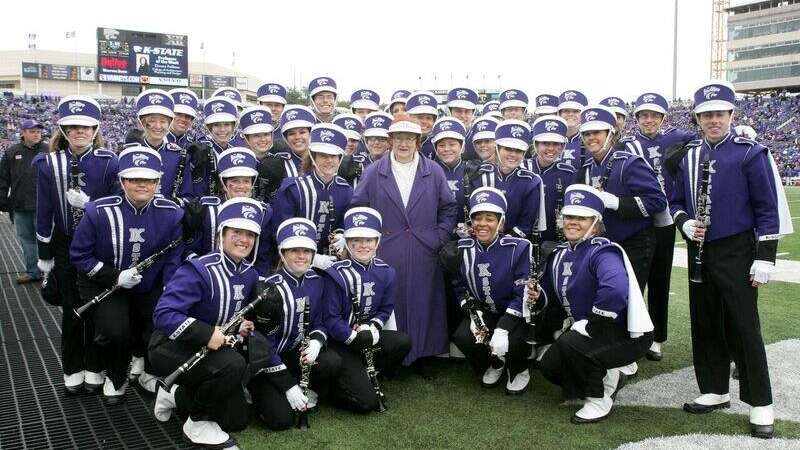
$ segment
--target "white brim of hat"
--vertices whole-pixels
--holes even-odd
[[[353,109],[368,109],[372,111],[376,111],[379,109],[379,105],[371,100],[359,99],[352,102],[350,106]]]
[[[141,117],[146,115],[155,114],[159,114],[168,117],[173,118],[174,114],[173,110],[164,106],[156,105],[152,105],[150,106],[146,106],[142,108],[137,112],[137,116]]]
[[[313,240],[306,236],[292,236],[285,239],[279,243],[278,247],[280,250],[292,248],[304,248],[317,252],[317,245]]]
[[[343,134],[349,139],[360,140],[361,138],[361,134],[354,130],[343,129]]]
[[[647,103],[635,107],[634,114],[636,114],[642,111],[651,111],[666,115],[667,111],[662,107],[656,104],[651,103]]]
[[[419,105],[405,111],[409,114],[414,115],[428,114],[431,115],[438,116],[438,112],[436,108],[432,106],[428,105]]]
[[[68,125],[78,126],[95,127],[100,125],[98,120],[88,116],[68,116],[58,120],[58,125],[63,126],[70,126]]]
[[[559,104],[558,108],[557,106],[557,111],[560,111],[566,109],[582,111],[585,107],[585,106],[575,101],[566,101],[564,102]]]
[[[332,92],[336,97],[338,94],[337,89],[331,86],[319,86],[313,90],[309,93],[309,97],[312,97],[317,94],[321,92]]]
[[[566,137],[556,133],[541,133],[533,137],[533,142],[547,142],[566,143],[567,141]]]
[[[333,144],[320,142],[311,142],[309,145],[309,150],[316,153],[321,153],[333,155],[343,155],[345,150]]]
[[[469,213],[470,217],[475,214],[481,212],[487,212],[496,213],[502,215],[506,214],[502,207],[488,202],[483,203],[479,203],[475,205],[470,209]]]
[[[483,131],[475,133],[474,133],[472,137],[471,136],[472,142],[478,141],[476,140],[491,139],[495,139],[495,132],[493,131]]]
[[[523,101],[514,99],[509,99],[511,100],[506,100],[500,103],[499,110],[503,111],[502,110],[509,107],[518,107],[527,108],[527,103]]]
[[[220,172],[219,175],[221,178],[240,177],[254,177],[258,175],[258,171],[250,167],[234,167],[227,169]]]
[[[510,148],[522,151],[527,151],[529,146],[522,140],[514,138],[501,138],[496,140],[496,145]]]
[[[489,117],[493,117],[501,120],[503,119],[503,115],[502,114],[499,110],[494,110],[496,111],[491,111],[486,113],[485,115]]]
[[[555,114],[558,112],[558,108],[554,106],[540,106],[535,108],[534,113],[534,114],[539,115]]]
[[[468,109],[472,110],[476,109],[476,104],[470,101],[466,100],[452,100],[447,103],[447,107],[450,108],[456,107],[459,108]]]
[[[613,130],[613,126],[603,121],[589,121],[581,124],[579,128],[579,132],[581,133],[589,131],[594,131]]]
[[[369,128],[367,129],[366,129],[363,136],[366,138],[369,137],[383,137],[387,138],[389,137],[388,130],[387,130],[383,128]]]
[[[269,95],[265,95],[258,97],[258,101],[261,102],[266,102],[277,103],[285,105],[287,103],[286,99],[278,95],[272,94],[267,94]]]
[[[197,111],[193,108],[187,105],[180,104],[176,104],[174,108],[174,112],[177,113],[184,114],[194,117],[192,118],[197,117]]]
[[[239,119],[233,115],[229,113],[215,113],[208,116],[204,119],[204,124],[208,124],[226,122],[235,122]]]
[[[345,230],[343,234],[346,239],[351,238],[380,238],[382,235],[380,231],[371,228],[365,227],[356,227]]]
[[[260,236],[261,230],[261,226],[256,222],[252,220],[241,218],[232,218],[219,223],[218,230],[221,230],[226,227],[241,229],[245,230],[250,231]]]
[[[561,214],[565,216],[592,217],[598,217],[602,218],[602,212],[593,209],[585,206],[579,205],[566,205],[562,207]]]
[[[622,115],[627,117],[629,112],[625,109],[621,107],[615,106],[606,106],[607,109],[614,113],[622,114]]]
[[[281,131],[283,135],[288,131],[295,128],[312,128],[314,124],[308,121],[304,120],[293,120],[287,122],[281,126]]]
[[[403,132],[417,134],[421,135],[422,131],[420,125],[416,123],[407,121],[402,121],[391,124],[388,133],[399,133]]]
[[[392,99],[389,104],[389,108],[396,103],[400,103],[405,104],[407,103],[407,98],[394,98],[396,99]]]
[[[431,140],[435,144],[440,140],[444,139],[449,138],[455,139],[462,142],[465,140],[465,136],[455,131],[443,131],[434,135]]]
[[[149,168],[141,167],[133,167],[119,171],[118,175],[120,178],[135,179],[161,179],[161,172]]]
[[[709,100],[702,103],[698,105],[693,109],[693,113],[697,114],[705,112],[714,111],[731,111],[735,109],[735,105],[725,100]]]
[[[274,131],[274,127],[270,124],[266,123],[261,123],[257,124],[251,125],[242,130],[242,133],[246,135],[252,134],[263,133],[271,133]]]

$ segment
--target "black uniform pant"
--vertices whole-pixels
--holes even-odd
[[[458,328],[454,336],[454,341],[456,345],[465,355],[475,373],[480,376],[486,371],[490,364],[490,351],[487,345],[477,343],[475,338],[470,329],[470,318],[464,318]],[[531,351],[531,345],[525,342],[528,336],[527,324],[521,319],[514,321],[509,330],[509,348],[505,358],[505,365],[509,370],[511,378],[527,369],[527,359]],[[502,315],[485,312],[483,316],[484,323],[492,333]]]
[[[175,397],[177,410],[182,415],[188,415],[194,421],[208,420],[216,422],[224,430],[229,432],[243,430],[247,426],[249,409],[244,395],[243,380],[246,370],[246,360],[237,350],[230,347],[222,347],[217,350],[208,352],[206,357],[177,379]],[[164,378],[201,349],[182,341],[171,340],[163,336],[159,331],[155,331],[151,337],[147,359],[151,361],[154,373]]]
[[[337,406],[350,411],[364,414],[378,409],[378,398],[367,374],[362,352],[346,344],[338,342],[330,342],[330,348],[340,356],[342,362],[340,371],[334,383],[332,396]],[[394,373],[399,369],[402,361],[411,349],[411,339],[403,333],[397,331],[381,330],[378,346],[379,350],[374,354],[374,363],[376,370],[386,373]]]
[[[755,255],[755,244],[752,232],[744,232],[739,234],[713,241],[705,242],[702,261],[703,265],[703,283],[689,283],[689,290],[693,359],[697,381],[701,393],[725,394],[729,392],[729,374],[730,360],[734,361],[739,371],[740,399],[752,406],[764,406],[772,403],[772,394],[765,349],[761,334],[757,302],[758,290],[750,285],[749,270]],[[690,273],[694,270],[695,244],[689,244]]]
[[[101,361],[107,377],[113,382],[116,389],[121,388],[127,377],[128,365],[136,347],[138,355],[144,356],[144,343],[149,341],[153,329],[152,318],[154,307],[163,290],[160,285],[156,285],[149,292],[136,293],[120,288],[104,300],[94,305],[87,313],[91,315],[95,325],[95,342],[98,348]],[[105,290],[81,273],[78,278],[78,287],[85,303]],[[152,373],[152,369],[147,358],[145,358],[145,372]]]
[[[594,336],[588,338],[571,329],[562,334],[553,343],[543,356],[539,366],[543,376],[553,383],[562,387],[564,399],[573,399],[591,397],[603,397],[604,392],[603,379],[608,369],[625,366],[642,358],[653,341],[653,333],[647,333],[633,340],[623,324],[606,323],[592,329]]]
[[[248,388],[259,416],[267,428],[274,430],[283,430],[291,428],[297,422],[296,413],[290,406],[286,397],[286,391],[272,382],[267,374],[262,373],[253,377],[249,383]],[[310,387],[322,397],[330,393],[330,385],[340,370],[342,362],[340,355],[326,347],[319,354],[311,370],[310,379]],[[293,378],[299,381],[300,375],[300,369],[299,358],[300,354],[299,345],[293,349],[285,351],[279,355]]]
[[[655,232],[653,227],[649,227],[617,243],[625,250],[630,261],[640,288],[643,294],[647,284],[653,259],[656,242]]]
[[[671,273],[675,241],[675,225],[655,228],[655,248],[647,282],[647,292],[648,310],[654,325],[654,341],[659,343],[667,341],[668,307]]]
[[[80,306],[84,303],[80,297],[77,285],[77,272],[74,266],[69,262],[69,248],[72,238],[55,230],[50,246],[54,261],[54,265],[51,276],[54,276],[62,299],[61,348],[62,365],[64,374],[69,375],[85,370],[93,372],[101,372],[102,368],[98,349],[94,342],[94,323],[90,314],[86,314],[83,319],[79,319],[73,312],[73,308]]]

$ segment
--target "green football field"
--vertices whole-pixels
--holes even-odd
[[[389,408],[386,413],[361,416],[338,410],[323,402],[320,411],[310,415],[311,429],[303,432],[296,430],[272,432],[253,421],[247,430],[236,435],[242,448],[472,448],[510,449],[515,448],[581,448],[606,449],[651,437],[669,436],[692,433],[747,434],[747,416],[718,413],[694,416],[675,408],[615,407],[610,417],[599,424],[575,426],[568,420],[578,408],[574,406],[560,406],[560,391],[534,371],[528,392],[518,397],[508,397],[500,387],[490,390],[481,388],[465,362],[442,360],[435,367],[433,381],[426,381],[409,372],[404,372],[396,379],[383,382]],[[670,335],[663,362],[641,361],[639,375],[629,383],[691,365],[686,270],[675,268],[673,274],[670,319]],[[796,312],[796,301],[800,288],[796,285],[774,281],[761,291],[759,300],[764,339],[767,344],[790,338],[800,338],[800,316]],[[776,421],[776,438],[800,438],[800,422]],[[792,252],[795,259],[800,256],[800,240],[785,241],[782,250]],[[792,199],[800,199],[800,190],[794,189],[789,192]],[[696,387],[690,386],[685,389],[687,401]],[[800,212],[800,205],[795,201],[793,209]]]
[[[800,187],[786,187],[786,193],[787,199],[791,213],[792,221],[796,231],[794,234],[782,238],[779,244],[778,251],[778,258],[783,259],[800,260],[800,230],[797,229],[800,228]]]

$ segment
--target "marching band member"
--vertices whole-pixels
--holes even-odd
[[[492,187],[482,187],[474,190],[468,202],[474,238],[461,239],[458,243],[461,260],[459,271],[459,281],[456,285],[456,298],[466,317],[461,322],[454,335],[454,342],[466,357],[476,374],[482,375],[481,384],[487,387],[496,386],[507,371],[506,392],[511,395],[522,394],[527,387],[531,376],[527,367],[527,356],[531,353],[530,344],[525,343],[528,335],[527,327],[522,318],[524,285],[529,277],[531,254],[530,244],[527,240],[501,234],[507,206],[506,199],[502,192]],[[482,331],[472,318],[471,308],[476,308],[475,313],[487,329]],[[490,353],[500,360],[500,364],[490,364]],[[491,333],[491,341],[486,345],[476,341],[480,339],[488,339]]]
[[[260,172],[261,166],[275,163],[273,154],[270,153],[273,146],[273,122],[271,113],[268,108],[261,106],[255,106],[245,109],[242,113],[240,119],[240,126],[247,147],[252,151],[256,158],[257,162],[257,168]],[[254,180],[258,183],[253,185],[253,197],[261,201],[268,201],[267,193],[274,191],[278,186],[274,184],[280,180],[261,179]]]
[[[287,103],[287,90],[283,85],[276,83],[264,83],[257,90],[257,97],[259,105],[268,108],[271,113],[273,131],[280,128],[280,120],[285,107]],[[278,133],[274,138],[272,150],[273,153],[284,152],[289,151],[282,134]]]
[[[295,412],[303,412],[316,406],[318,392],[324,395],[330,382],[338,375],[341,365],[341,359],[336,352],[327,349],[328,331],[323,322],[325,305],[323,299],[324,280],[311,267],[317,247],[316,225],[305,218],[290,218],[280,224],[276,232],[280,262],[276,274],[267,279],[268,283],[276,284],[282,299],[283,320],[278,332],[268,336],[269,356],[265,364],[251,380],[248,387],[260,418],[269,429],[282,430],[290,428],[295,422]],[[316,391],[304,391],[298,383],[302,370],[304,365],[309,372],[310,384]],[[303,349],[303,340],[308,343]],[[257,320],[256,329],[260,330]]]
[[[137,119],[143,131],[141,144],[159,153],[162,163],[163,172],[157,192],[181,204],[184,202],[183,198],[190,198],[194,196],[192,182],[187,169],[190,165],[188,152],[179,145],[170,142],[168,138],[175,114],[173,110],[175,107],[171,94],[159,89],[147,89],[136,97]],[[180,176],[182,185],[176,189],[174,185]],[[175,193],[180,194],[176,197],[172,197]]]
[[[548,115],[557,115],[558,111],[559,98],[557,96],[549,94],[540,94],[535,97],[534,119]]]
[[[412,341],[412,349],[403,364],[410,364],[420,358],[444,354],[448,348],[447,330],[442,326],[445,321],[444,281],[438,259],[438,251],[448,241],[456,223],[455,203],[442,170],[436,163],[419,155],[422,132],[421,127],[406,113],[397,113],[389,131],[392,153],[372,164],[365,172],[353,195],[352,206],[368,206],[377,210],[383,218],[383,241],[377,255],[396,270],[395,316],[398,330],[408,334]],[[418,364],[415,368],[423,370],[425,366]]]
[[[374,91],[367,89],[361,89],[354,91],[350,98],[350,105],[352,113],[360,117],[361,122],[365,119],[368,114],[378,111],[380,103],[380,96]]]
[[[562,160],[571,164],[576,171],[580,170],[584,163],[586,158],[579,130],[581,123],[580,113],[588,106],[587,97],[579,91],[575,90],[568,90],[561,93],[558,98],[557,114],[566,121],[568,126],[567,137],[568,141],[562,154]]]
[[[143,367],[137,381],[146,391],[155,392],[156,379],[145,355],[147,343],[152,332],[153,309],[157,299],[179,264],[183,244],[175,246],[142,273],[135,268],[136,264],[165,248],[174,241],[181,239],[183,211],[173,202],[155,195],[163,168],[159,153],[145,146],[132,146],[119,154],[119,178],[124,194],[105,197],[87,203],[84,217],[77,229],[70,250],[70,258],[78,272],[77,284],[82,298],[86,303],[107,289],[118,289],[90,310],[95,327],[94,339],[98,346],[106,377],[103,389],[104,401],[108,406],[123,403],[128,382],[127,371],[132,356],[143,359],[134,362],[133,366]]]
[[[347,145],[345,151],[345,155],[352,155],[356,153],[362,153],[365,149],[361,140],[364,129],[363,119],[359,115],[344,113],[336,115],[332,122],[343,129],[347,138]]]
[[[483,116],[487,116],[495,118],[498,122],[503,120],[503,116],[500,110],[500,102],[496,100],[492,100],[485,103],[482,109],[481,114]]]
[[[199,199],[200,211],[192,224],[195,228],[193,241],[186,246],[186,253],[189,259],[215,251],[219,246],[217,229],[218,215],[220,210],[227,200],[234,198],[253,199],[253,187],[256,183],[258,174],[256,167],[257,163],[255,154],[247,149],[240,147],[234,147],[222,152],[218,158],[218,168],[222,194],[218,196],[204,196]],[[271,273],[269,251],[272,246],[272,239],[266,232],[264,238],[257,238],[253,253],[247,256],[246,260],[260,276],[265,277]],[[269,205],[254,199],[243,203],[249,203],[254,207],[259,209],[262,220],[261,228],[267,231],[272,215],[272,209]]]
[[[600,100],[599,104],[605,107],[615,115],[616,122],[615,125],[615,131],[620,137],[625,131],[625,126],[628,113],[625,102],[621,98],[612,96]]]
[[[184,262],[177,270],[161,296],[152,315],[155,329],[149,344],[149,358],[159,375],[166,376],[186,361],[201,348],[206,347],[211,351],[191,369],[179,376],[170,391],[159,388],[154,407],[154,415],[160,421],[167,422],[175,408],[187,417],[182,429],[184,437],[193,444],[211,448],[227,448],[235,446],[235,440],[227,432],[243,430],[248,424],[248,407],[242,387],[246,369],[246,359],[228,344],[228,339],[220,327],[260,293],[257,288],[259,275],[247,261],[261,234],[262,212],[249,199],[235,198],[226,202],[220,210],[217,227],[219,246],[217,250],[204,256]],[[260,310],[280,310],[280,306],[273,303],[276,298],[262,301]],[[239,330],[248,335],[256,325],[251,321],[245,321]]]
[[[430,159],[434,157],[434,146],[430,139],[430,135],[433,125],[437,119],[439,114],[438,107],[438,101],[433,93],[426,91],[418,91],[410,95],[405,105],[405,111],[415,121],[420,125],[421,130],[422,142],[419,153]]]
[[[183,148],[187,149],[193,142],[188,132],[191,128],[194,121],[198,114],[199,106],[199,101],[197,96],[191,89],[185,88],[176,88],[167,92],[172,98],[174,106],[174,117],[171,123],[167,134],[167,138],[170,143],[176,144]]]
[[[449,90],[447,96],[447,106],[450,116],[458,119],[466,130],[469,130],[464,143],[463,158],[466,160],[472,160],[477,158],[473,145],[471,127],[474,120],[477,104],[479,100],[477,92],[468,88],[460,87]]]
[[[93,394],[103,385],[102,367],[94,340],[94,328],[91,320],[81,320],[72,313],[72,309],[81,304],[76,282],[77,273],[69,258],[69,250],[75,230],[84,213],[86,202],[115,193],[119,190],[117,175],[119,161],[114,153],[104,148],[100,128],[101,108],[97,102],[87,96],[66,96],[59,102],[57,128],[51,141],[49,152],[37,154],[32,161],[37,173],[36,231],[39,258],[37,265],[41,272],[55,280],[62,307],[61,334],[61,355],[66,395],[79,394],[83,389]]]
[[[196,197],[207,195],[215,195],[219,192],[216,186],[217,173],[213,173],[214,157],[228,148],[245,145],[235,137],[239,116],[236,104],[226,96],[208,98],[203,107],[204,123],[209,135],[190,146],[192,165],[192,176],[193,190]]]
[[[382,219],[379,213],[372,208],[358,207],[347,211],[344,220],[344,236],[346,240],[343,260],[335,263],[326,272],[324,294],[325,311],[324,316],[325,325],[330,337],[329,345],[342,359],[342,369],[336,380],[335,399],[345,408],[362,414],[379,409],[377,393],[372,385],[362,360],[362,349],[377,347],[375,364],[379,371],[392,373],[398,370],[401,362],[410,350],[411,344],[409,337],[401,332],[383,329],[394,308],[395,270],[375,256],[382,234]]]
[[[500,102],[499,109],[503,120],[513,120],[526,121],[526,115],[528,103],[528,98],[525,92],[517,89],[509,89],[500,93],[498,98]]]
[[[435,160],[443,170],[450,190],[455,198],[457,211],[461,212],[468,201],[464,193],[465,183],[470,186],[477,175],[478,164],[473,161],[463,161],[462,157],[466,135],[466,130],[460,121],[451,117],[443,117],[434,124],[431,134],[431,140],[435,147]]]
[[[471,129],[470,136],[475,154],[479,161],[485,163],[497,163],[497,149],[495,139],[495,130],[500,121],[489,115],[485,115],[476,120],[473,124]]]
[[[389,138],[389,129],[393,119],[391,115],[383,112],[376,112],[367,116],[365,123],[364,137],[367,151],[362,162],[364,169],[388,153],[390,147]]]
[[[343,216],[350,203],[353,189],[345,180],[337,175],[339,166],[343,157],[347,140],[343,130],[338,125],[322,123],[314,126],[311,130],[308,163],[307,175],[285,179],[276,194],[274,204],[275,224],[281,223],[291,217],[303,217],[314,223],[319,237],[317,252],[314,257],[313,266],[324,271],[336,260],[336,255],[345,244],[340,232]]]
[[[335,80],[329,77],[318,77],[311,80],[308,86],[308,94],[311,101],[310,105],[315,114],[316,122],[324,122],[328,123],[332,122],[334,116],[336,115],[337,87]]]
[[[730,407],[729,366],[732,359],[739,370],[740,399],[750,405],[750,432],[753,437],[772,438],[774,417],[771,387],[764,344],[761,336],[757,304],[758,288],[766,284],[774,270],[778,238],[793,232],[789,211],[775,164],[767,148],[750,139],[733,135],[731,124],[736,98],[733,86],[727,81],[714,81],[699,88],[694,94],[693,114],[703,133],[703,139],[691,142],[679,164],[670,206],[676,225],[687,241],[690,274],[689,293],[693,359],[701,396],[684,404],[684,411],[697,414]],[[732,198],[740,202],[735,208],[728,205]]]
[[[567,400],[576,399],[583,405],[570,420],[576,424],[596,422],[605,419],[611,411],[616,391],[624,385],[625,377],[618,368],[642,358],[652,341],[653,326],[648,315],[630,263],[623,249],[602,236],[604,202],[601,192],[587,185],[575,184],[566,189],[562,214],[566,239],[549,257],[540,284],[542,290],[529,288],[526,293],[542,305],[543,312],[537,319],[537,342],[544,344],[554,341],[541,358],[539,366],[546,379],[562,387],[563,397]]]
[[[606,205],[603,215],[603,220],[606,230],[605,236],[622,247],[632,262],[640,288],[644,291],[649,273],[655,247],[655,235],[653,217],[662,212],[667,206],[665,195],[651,168],[641,157],[625,151],[617,151],[614,145],[617,136],[615,129],[616,119],[610,111],[603,107],[588,107],[582,111],[580,132],[586,150],[587,160],[578,175],[578,181],[592,186],[600,190]]]
[[[401,90],[397,90],[391,95],[390,102],[387,108],[388,113],[393,116],[398,113],[406,111],[405,106],[409,97],[411,96],[411,92],[407,90]]]
[[[229,99],[236,107],[237,113],[241,113],[244,108],[244,104],[243,97],[241,93],[238,89],[231,87],[220,87],[212,93],[210,98],[219,97],[224,97]]]

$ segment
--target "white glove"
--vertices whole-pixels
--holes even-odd
[[[84,209],[87,202],[90,201],[90,197],[82,191],[75,189],[69,189],[65,195],[69,204],[73,207],[76,208]]]
[[[456,231],[456,235],[461,239],[469,238],[471,237],[469,231],[470,228],[464,223],[458,223]]]
[[[756,131],[750,126],[746,125],[739,125],[734,127],[734,131],[738,136],[742,136],[754,140],[756,139],[758,135]]]
[[[507,330],[500,328],[495,328],[492,337],[490,341],[490,348],[492,349],[492,353],[500,357],[505,356],[508,351],[509,347],[509,338],[508,340],[509,333]]]
[[[570,329],[588,338],[591,338],[588,333],[586,329],[587,323],[588,325],[588,320],[586,319],[582,319],[584,320],[575,321],[577,322],[573,323]]]
[[[379,332],[376,327],[372,324],[362,324],[357,327],[356,332],[367,331],[371,332],[372,338],[372,346],[376,345],[378,342],[380,337]]]
[[[605,208],[613,210],[617,210],[619,206],[619,197],[611,193],[603,191],[600,191],[599,194],[600,198],[603,200]]]
[[[287,400],[292,409],[296,411],[306,411],[308,402],[308,397],[303,394],[302,390],[299,385],[295,385],[285,392]]]
[[[332,266],[332,265],[337,259],[333,256],[326,255],[320,254],[315,254],[312,264],[313,267],[323,270],[325,270]]]
[[[123,288],[129,289],[133,287],[142,281],[142,277],[135,268],[130,268],[120,272],[117,281],[117,285]]]
[[[38,259],[37,264],[37,266],[40,271],[44,273],[49,273],[53,269],[55,262],[54,264],[54,259],[42,260],[44,259]]]
[[[472,319],[472,317],[470,317],[470,331],[472,332],[473,336],[477,337],[479,333],[480,329],[479,331],[476,324]],[[477,310],[477,314],[481,319],[482,321],[483,317],[483,313],[481,310]]]
[[[755,260],[752,264],[749,272],[752,277],[752,281],[762,284],[766,284],[775,270],[775,264],[771,262],[767,261],[759,260]]]
[[[303,355],[308,365],[309,364],[313,364],[316,360],[321,350],[322,346],[320,342],[315,339],[311,339],[308,345],[308,347],[304,350]]]
[[[333,237],[331,244],[331,246],[335,249],[337,253],[341,253],[345,247],[346,242],[343,233],[336,233]]]
[[[684,222],[682,226],[682,230],[685,236],[694,241],[698,242],[704,240],[699,238],[695,237],[695,233],[698,227],[699,222],[695,220],[691,219]]]

